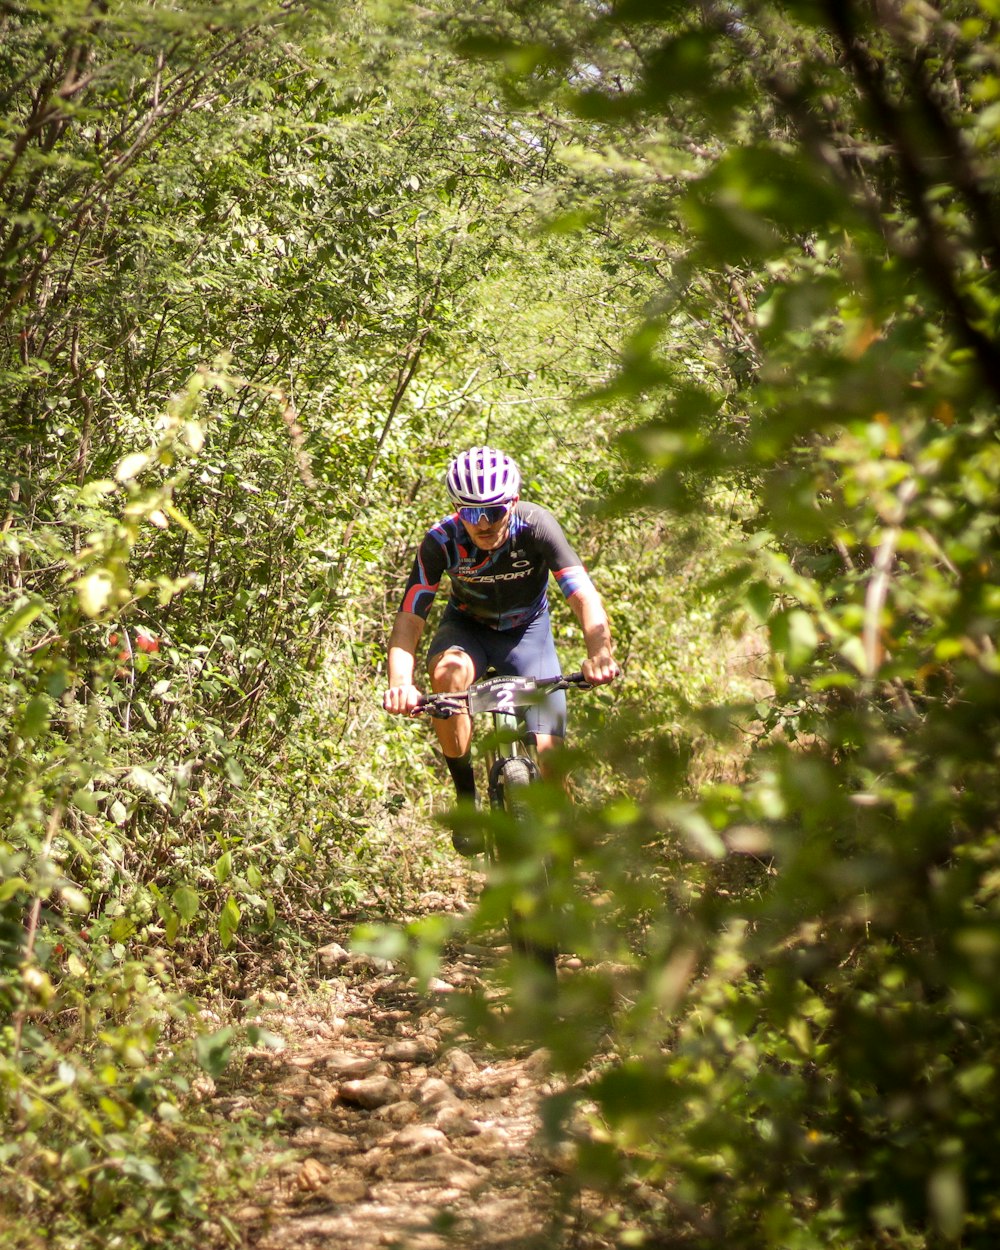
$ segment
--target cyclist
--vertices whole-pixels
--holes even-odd
[[[560,672],[552,635],[547,598],[548,575],[551,571],[580,624],[588,654],[581,671],[594,686],[618,677],[608,618],[599,595],[555,517],[539,504],[520,501],[520,473],[514,461],[504,452],[483,445],[457,455],[448,469],[445,483],[457,510],[430,528],[420,544],[388,642],[388,683],[382,705],[391,714],[413,714],[421,696],[414,683],[415,654],[443,574],[449,573],[450,594],[440,625],[428,648],[427,666],[433,692],[463,691],[490,666],[502,675],[551,676]],[[471,719],[465,714],[433,722],[459,801],[475,801],[476,791],[471,752]],[[525,726],[541,756],[565,736],[566,693],[550,692],[542,702],[525,709]]]

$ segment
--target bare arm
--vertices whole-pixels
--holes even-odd
[[[389,687],[383,695],[383,709],[393,714],[406,714],[412,712],[421,694],[413,684],[416,650],[424,630],[425,622],[421,617],[409,612],[398,612],[388,642],[388,677]]]
[[[620,670],[613,657],[610,624],[601,599],[597,591],[590,583],[570,594],[567,600],[582,629],[588,656],[581,668],[588,681],[595,685],[604,684],[613,680],[619,675]]]

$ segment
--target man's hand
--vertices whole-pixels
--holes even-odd
[[[586,680],[592,685],[599,685],[606,684],[616,679],[620,674],[620,667],[609,653],[603,653],[588,658],[582,662],[582,672]]]
[[[392,687],[385,691],[383,698],[383,709],[391,714],[402,715],[412,715],[422,697],[421,691],[411,684]]]

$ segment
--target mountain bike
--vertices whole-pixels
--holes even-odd
[[[494,732],[487,737],[485,751],[490,807],[506,813],[510,822],[488,824],[484,849],[488,862],[512,869],[524,863],[531,850],[531,809],[526,789],[541,777],[533,746],[526,741],[519,712],[551,690],[592,687],[580,671],[571,675],[542,678],[490,674],[463,691],[424,695],[416,710],[441,719],[464,713],[474,716],[487,713],[492,719]],[[554,974],[557,953],[549,941],[540,940],[536,933],[546,931],[545,920],[551,906],[549,897],[552,866],[544,857],[532,865],[530,896],[508,906],[507,927],[513,952],[526,956]]]

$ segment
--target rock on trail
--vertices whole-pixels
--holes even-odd
[[[596,1231],[601,1211],[595,1196],[565,1198],[558,1169],[537,1145],[538,1103],[546,1076],[545,1054],[499,1059],[448,1039],[447,994],[479,974],[468,956],[443,972],[443,980],[423,998],[385,962],[352,956],[335,943],[319,953],[325,980],[313,994],[284,1002],[263,1021],[287,1041],[283,1052],[253,1051],[239,1072],[230,1073],[214,1100],[231,1119],[247,1114],[260,1121],[280,1111],[282,1126],[267,1148],[267,1173],[248,1204],[230,1214],[248,1250],[302,1250],[306,1247],[361,1250],[396,1246],[403,1250],[552,1250],[563,1245],[595,1250],[614,1244]]]

